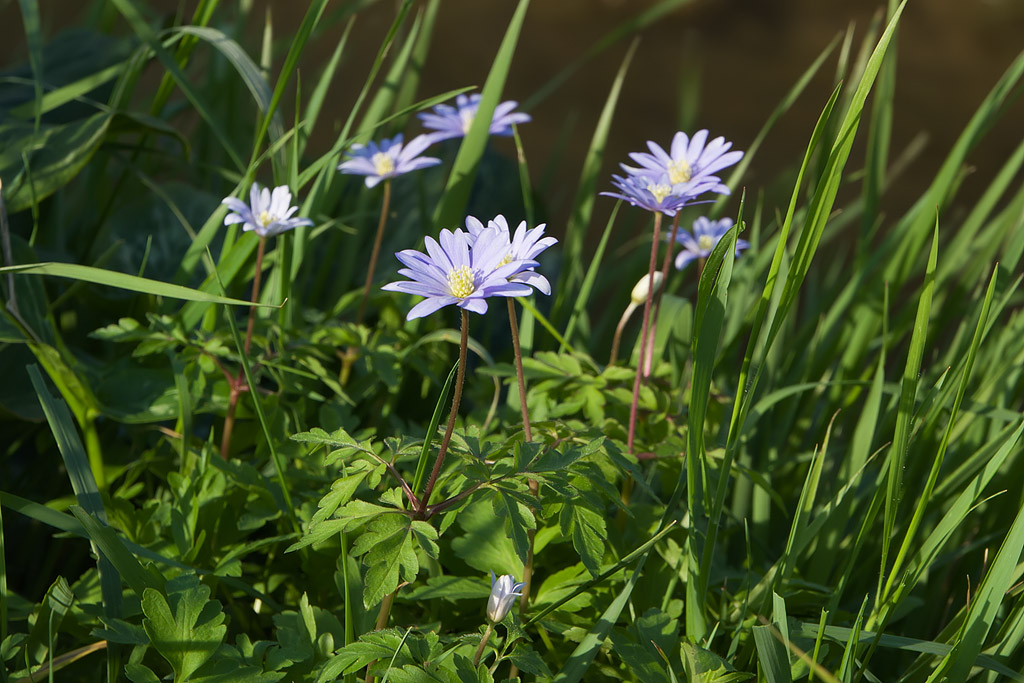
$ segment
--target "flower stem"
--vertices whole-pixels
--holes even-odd
[[[673,252],[673,248],[680,218],[678,212],[673,220],[672,229],[661,268],[662,286],[657,291],[654,296],[651,330],[648,336],[648,345],[644,367],[644,379],[650,376],[652,366],[653,348],[660,311],[662,296],[668,283],[668,273]]]
[[[390,180],[385,180],[383,184],[384,193],[378,226],[371,254],[368,271],[361,300],[356,319],[357,325],[362,323],[376,267],[388,214],[390,199]]]
[[[230,389],[228,410],[225,418],[220,453],[223,458],[227,459],[229,452],[238,401],[244,385],[244,372],[240,369],[237,376],[230,381]],[[255,304],[258,302],[261,282],[262,264],[264,258],[266,243],[266,237],[260,236],[257,253],[251,297],[251,301],[254,305],[250,307],[245,340],[243,349],[246,357],[249,355],[254,328],[256,308]]]
[[[653,288],[649,286],[644,305],[639,357],[633,389],[628,430],[627,445],[628,452],[632,454],[634,450],[634,445],[640,386],[643,372],[646,344],[649,331],[651,307],[653,295]],[[655,270],[662,214],[655,212],[652,247],[649,262],[648,276],[649,281],[653,281],[653,274]]]
[[[624,311],[616,327],[613,339],[608,365],[610,366],[614,365],[617,359],[622,334],[628,321],[638,306],[631,301]]]
[[[417,512],[420,517],[424,516],[431,495],[442,466],[451,438],[460,405],[465,375],[465,371],[468,343],[468,312],[462,308],[460,351],[458,369],[451,409],[444,436],[440,446],[439,451],[423,494],[420,499],[420,504]]]
[[[525,437],[527,442],[533,441],[527,405],[525,379],[524,375],[517,319],[513,298],[509,297],[507,301],[517,375],[520,404]],[[524,613],[528,606],[531,586],[534,554],[534,544],[535,530],[528,530],[528,537],[529,544],[527,557],[524,569],[523,581],[524,587],[519,601],[520,613]],[[537,497],[539,493],[539,485],[535,480],[529,480],[529,490],[533,496]]]
[[[508,296],[507,302],[517,375],[521,411],[525,437],[528,442],[532,440],[531,427],[529,419],[527,404],[525,382],[517,319],[513,298]]]
[[[482,655],[485,648],[494,630],[493,624],[488,623],[487,627],[482,637],[480,644],[477,649],[473,661],[473,665],[474,669],[478,666]]]

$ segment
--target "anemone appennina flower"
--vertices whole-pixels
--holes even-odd
[[[428,236],[425,240],[427,254],[414,250],[404,250],[395,254],[405,267],[397,272],[410,280],[388,283],[382,290],[403,292],[426,297],[409,311],[407,320],[425,316],[445,306],[452,304],[469,311],[483,314],[487,309],[487,298],[494,296],[526,296],[532,291],[526,283],[511,280],[521,271],[539,265],[534,260],[506,260],[508,253],[507,240],[498,230],[485,230],[471,243],[468,234],[458,229],[454,231],[443,229],[437,241]]]
[[[513,575],[503,575],[496,578],[492,570],[491,575],[492,586],[487,606],[487,618],[492,624],[496,624],[504,620],[516,598],[521,596],[521,592],[526,583],[520,582],[516,583]]]
[[[404,137],[400,134],[391,139],[384,139],[379,144],[372,142],[366,145],[358,144],[352,146],[346,154],[350,157],[337,166],[340,173],[366,176],[366,187],[372,188],[383,180],[398,176],[413,171],[440,164],[440,159],[420,156],[433,142],[427,135],[419,135],[406,144],[402,142]]]
[[[697,131],[691,138],[681,131],[675,134],[668,152],[652,140],[647,143],[650,153],[630,153],[631,158],[640,168],[622,167],[631,175],[640,175],[653,178],[667,177],[676,194],[685,194],[688,185],[714,179],[714,186],[706,191],[729,195],[729,190],[714,174],[721,170],[737,163],[743,158],[743,152],[729,150],[733,144],[719,136],[708,143],[708,130]]]
[[[271,237],[299,226],[309,226],[314,224],[309,218],[291,218],[299,207],[291,206],[292,196],[287,186],[276,186],[271,193],[269,186],[261,189],[258,183],[254,182],[250,191],[250,204],[247,205],[236,197],[227,197],[221,201],[231,209],[224,219],[224,225],[243,223],[243,231],[254,231],[261,237]]]
[[[720,240],[733,225],[732,219],[724,218],[717,221],[712,221],[705,217],[700,217],[693,222],[692,233],[680,227],[673,238],[683,247],[675,259],[675,265],[677,269],[682,270],[692,261],[703,258],[707,258]],[[742,251],[750,247],[749,242],[737,238],[735,256],[739,257]]]
[[[504,216],[499,214],[489,221],[486,227],[475,217],[467,216],[465,223],[468,233],[468,238],[472,244],[484,230],[496,230],[502,235],[507,245],[507,252],[504,260],[509,262],[516,261],[535,261],[539,254],[557,242],[556,238],[543,235],[547,224],[541,224],[529,230],[525,220],[520,222],[513,235]],[[549,281],[532,267],[527,267],[513,275],[510,280],[526,283],[546,295],[550,295],[551,289]]]
[[[425,112],[418,114],[424,127],[433,131],[427,134],[434,142],[464,136],[468,133],[478,111],[482,98],[481,94],[461,95],[456,96],[456,106],[441,104],[434,107],[432,112]],[[507,101],[496,105],[489,129],[490,134],[496,136],[512,136],[512,124],[529,122],[531,118],[528,114],[514,111],[518,104],[514,101]]]

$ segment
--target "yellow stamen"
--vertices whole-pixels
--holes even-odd
[[[394,172],[395,168],[393,159],[387,154],[383,152],[379,152],[374,154],[371,160],[375,168],[375,171],[378,176],[384,176]]]
[[[470,296],[475,290],[475,279],[472,269],[467,265],[463,265],[450,270],[447,276],[451,295],[460,298],[464,298]]]
[[[257,219],[260,224],[265,227],[278,220],[278,217],[269,213],[268,211],[264,210],[259,215]]]
[[[462,131],[464,135],[468,135],[470,129],[474,120],[474,112],[469,110],[463,110],[458,113],[462,124]]]
[[[672,191],[671,186],[663,184],[649,184],[646,189],[654,195],[656,201],[659,205]]]
[[[709,251],[713,248],[715,244],[715,240],[709,235],[701,235],[698,239],[698,247],[703,251]]]
[[[513,259],[513,255],[511,251],[506,254],[506,255],[498,265],[500,267],[511,263]]]
[[[667,170],[671,183],[676,184],[688,182],[691,178],[691,168],[688,162],[684,159],[672,160],[668,165]]]

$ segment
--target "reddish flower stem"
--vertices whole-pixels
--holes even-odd
[[[663,293],[668,284],[668,274],[673,253],[673,247],[680,217],[678,212],[674,218],[670,235],[661,270],[662,278],[662,284],[654,295],[653,312],[650,334],[648,336],[648,345],[644,367],[644,379],[650,376],[652,368],[653,349],[660,312],[660,306]]]
[[[442,466],[451,438],[460,405],[465,375],[465,371],[468,343],[468,312],[462,308],[460,352],[457,376],[451,410],[442,442],[424,492],[420,499],[417,514],[420,519],[425,518],[425,512]]]
[[[648,287],[648,290],[644,305],[640,349],[633,389],[628,429],[627,447],[628,453],[633,454],[637,417],[640,385],[643,372],[646,344],[649,331],[651,307],[654,292],[652,287]],[[655,212],[652,244],[647,277],[650,282],[655,270],[662,214]]]
[[[356,320],[357,325],[362,323],[380,251],[390,203],[390,180],[385,180],[383,184],[384,193],[379,221],[370,258],[369,267]]]
[[[240,393],[244,390],[244,371],[240,369],[237,375],[229,382],[230,386],[229,405],[225,418],[220,451],[221,456],[226,459],[229,453],[236,411]],[[261,282],[262,264],[264,258],[266,242],[266,237],[260,236],[257,253],[251,298],[251,303],[256,304],[258,300]],[[250,306],[246,335],[243,348],[244,355],[248,358],[254,329],[256,306]]]

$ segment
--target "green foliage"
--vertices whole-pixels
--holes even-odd
[[[543,265],[555,291],[522,301],[525,394],[532,439],[521,422],[517,373],[502,310],[473,318],[464,390],[449,442],[444,439],[460,338],[446,312],[407,322],[408,298],[372,289],[364,323],[354,323],[380,198],[335,168],[351,144],[414,131],[414,114],[473,88],[456,82],[448,92],[420,92],[434,50],[442,3],[310,2],[292,34],[276,19],[202,0],[190,18],[163,16],[134,0],[99,3],[74,37],[48,36],[46,5],[21,0],[27,67],[4,74],[0,285],[0,430],[0,683],[23,680],[229,682],[581,681],[1024,680],[1022,575],[1024,336],[1020,266],[1024,253],[1024,143],[1013,140],[979,199],[964,205],[965,165],[1021,89],[1024,53],[1011,62],[915,203],[903,212],[887,195],[906,160],[894,162],[897,34],[904,5],[890,1],[884,18],[832,40],[775,107],[761,103],[766,124],[727,179],[736,194],[704,208],[737,221],[704,262],[670,278],[661,304],[650,375],[640,386],[635,445],[626,444],[640,324],[628,322],[619,364],[604,364],[614,329],[649,246],[649,220],[634,208],[597,199],[610,140],[655,136],[622,129],[637,45],[619,42],[686,3],[662,0],[619,25],[533,94],[507,92],[518,46],[529,44],[531,2],[510,4],[483,83],[481,108],[462,141],[437,148],[442,167],[395,180],[382,253],[418,246],[439,227],[461,225],[466,210],[546,221],[563,243]],[[576,170],[534,145],[527,123],[509,141],[491,140],[486,120],[500,100],[516,97],[536,119],[547,114],[535,105],[606,49],[614,51],[595,130],[566,129],[588,151]],[[289,187],[314,224],[267,241],[257,301],[249,302],[259,239],[224,225],[224,196],[246,196],[252,181]],[[800,96],[818,101],[822,114],[779,178],[745,178],[764,142]],[[491,629],[485,624],[490,572],[522,579],[530,571],[527,600]],[[371,31],[377,46],[367,73],[353,56]],[[424,491],[443,441],[447,450],[429,497]],[[218,448],[229,412],[235,429],[224,458]],[[383,24],[354,18],[375,3]],[[698,91],[693,70],[680,89],[692,100]],[[836,52],[835,81],[819,83]],[[566,170],[575,187],[549,181]],[[380,261],[381,282],[398,266]],[[739,238],[753,245],[737,259]]]

